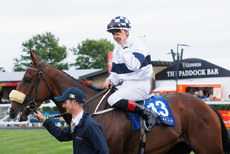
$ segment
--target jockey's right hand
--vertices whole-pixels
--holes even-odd
[[[104,88],[110,88],[111,90],[112,86],[110,79],[106,79],[104,84]]]

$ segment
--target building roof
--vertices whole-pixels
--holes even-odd
[[[62,70],[71,76],[76,79],[84,79],[90,77],[91,77],[102,74],[108,72],[108,69],[107,68],[103,69],[87,69],[69,70]],[[21,81],[25,73],[24,71],[22,72],[0,72],[0,82],[17,82]],[[153,67],[162,66],[167,66],[171,64],[172,64],[172,62],[164,61],[152,61],[152,63]]]
[[[5,72],[4,68],[2,67],[0,67],[0,72]]]
[[[157,67],[168,66],[174,63],[175,62],[169,61],[163,61],[157,60],[159,61],[153,61],[151,62],[153,67]]]
[[[83,79],[91,77],[102,74],[108,72],[108,68],[104,68],[106,69],[100,69],[97,71],[87,74],[80,76],[79,75],[79,79]],[[168,66],[174,63],[171,61],[153,61],[151,62],[153,67],[163,67]]]
[[[76,70],[64,70],[64,72],[65,72],[76,79],[80,79],[83,75],[84,76],[88,74],[92,74],[102,70],[103,69],[80,69]]]
[[[20,79],[22,79],[25,72],[0,72],[0,82],[17,82],[22,80]]]
[[[108,69],[106,68],[104,69],[100,69],[97,71],[87,74],[80,76],[79,75],[79,79],[83,79],[91,77],[105,73],[109,72],[108,71]]]
[[[24,71],[22,72],[0,72],[0,82],[17,82],[21,81],[25,73]],[[80,77],[85,75],[94,73],[99,71],[103,69],[80,69],[78,70],[64,70],[64,72],[65,72],[71,76],[76,79],[79,79]]]

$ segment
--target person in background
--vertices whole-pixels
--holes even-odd
[[[205,87],[205,90],[204,88],[203,93],[206,97],[206,98],[210,97],[210,95],[207,87]]]
[[[204,101],[206,100],[206,96],[204,95],[202,90],[199,90],[197,97]]]
[[[91,117],[83,108],[84,101],[85,95],[82,91],[77,88],[69,88],[61,96],[53,98],[58,102],[64,102],[62,106],[66,109],[66,113],[68,113],[72,115],[72,119],[71,124],[69,127],[65,128],[61,128],[57,127],[54,123],[44,117],[42,113],[38,111],[34,114],[36,118],[43,122],[43,125],[57,140],[62,141],[68,141],[73,140],[73,145],[74,153],[77,154],[109,154],[109,151],[107,145],[101,126],[93,119]]]
[[[213,97],[213,101],[216,101],[217,100],[215,96]]]
[[[199,93],[198,91],[195,91],[194,96],[196,96],[197,97]]]
[[[125,111],[129,111],[137,114],[141,116],[145,119],[146,123],[145,128],[149,131],[155,124],[159,114],[155,112],[148,109],[143,106],[143,100],[147,99],[149,95],[151,86],[150,83],[153,73],[151,61],[150,52],[144,45],[141,41],[131,38],[130,32],[131,26],[130,21],[126,18],[122,16],[118,16],[113,18],[107,27],[107,31],[112,34],[113,38],[117,44],[113,51],[113,55],[112,68],[110,76],[105,80],[104,87],[107,88],[111,88],[111,84],[115,85],[118,90],[113,93],[108,99],[108,103],[113,107]],[[137,101],[141,102],[138,105]]]

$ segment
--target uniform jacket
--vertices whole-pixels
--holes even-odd
[[[74,154],[107,154],[109,153],[107,145],[102,129],[98,123],[93,119],[90,116],[85,110],[82,117],[82,118],[79,123],[79,124],[75,126],[73,133],[71,133],[71,129],[70,126],[66,128],[62,128],[58,127],[52,122],[50,120],[46,120],[43,124],[43,125],[57,140],[62,141],[68,141],[73,140],[73,144]]]
[[[124,48],[118,44],[114,49],[113,54],[112,69],[109,78],[114,85],[116,85],[121,81],[125,81],[130,80],[128,81],[137,80],[148,80],[152,77],[153,73],[151,61],[150,52],[144,45],[141,41],[130,39],[128,39],[126,43],[128,45]]]

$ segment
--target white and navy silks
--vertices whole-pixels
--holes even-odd
[[[150,52],[144,45],[141,41],[136,40],[132,40],[129,38],[126,43],[127,46],[123,48],[121,45],[117,45],[114,50],[113,53],[113,57],[112,68],[110,76],[107,78],[115,85],[122,81],[122,85],[118,86],[117,87],[118,90],[113,93],[108,99],[108,103],[112,106],[117,102],[122,99],[126,99],[132,101],[138,101],[143,100],[147,98],[149,94],[151,85],[150,84],[150,80],[153,74],[153,71],[151,61]]]

